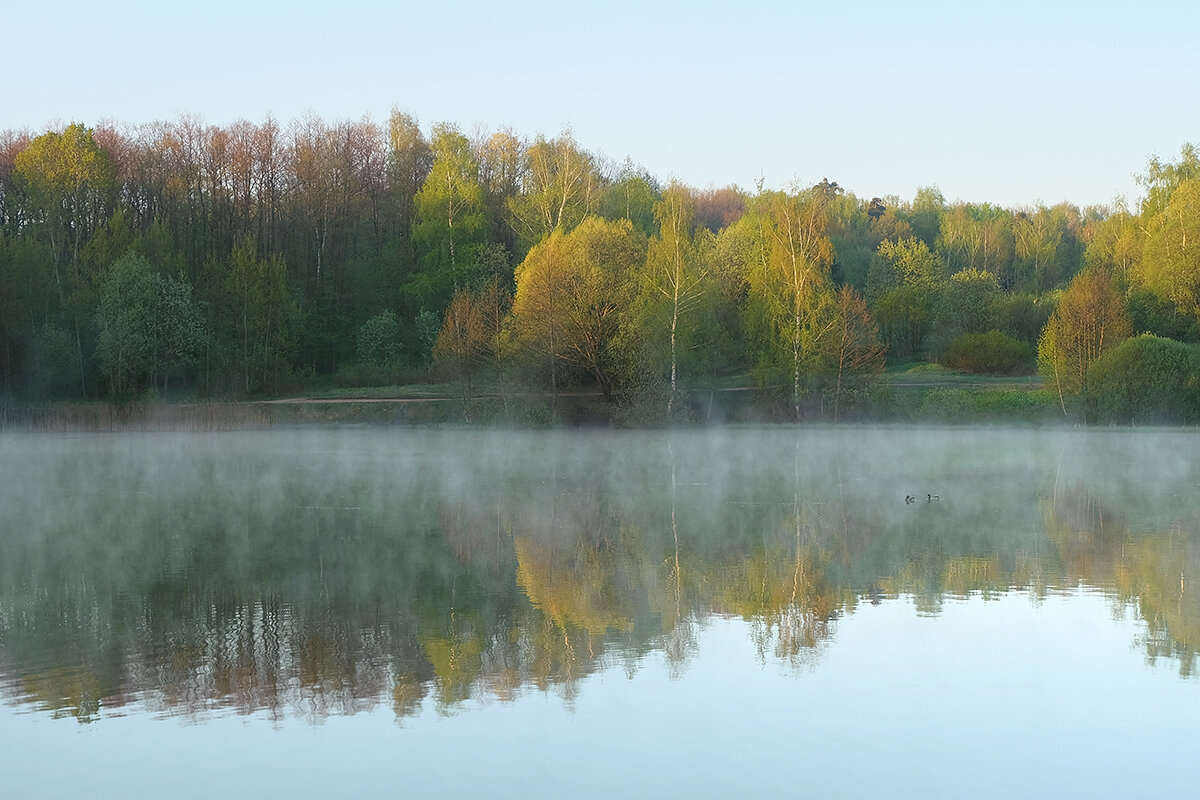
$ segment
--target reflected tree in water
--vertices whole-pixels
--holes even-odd
[[[449,714],[471,699],[513,700],[526,691],[556,692],[570,703],[588,676],[621,663],[634,672],[646,655],[661,652],[671,676],[679,677],[697,651],[698,632],[711,617],[744,619],[758,657],[803,670],[836,638],[837,621],[868,601],[904,600],[919,613],[938,614],[945,597],[989,597],[1017,590],[1036,598],[1081,586],[1104,590],[1118,610],[1134,609],[1145,625],[1140,642],[1149,660],[1177,663],[1182,676],[1193,676],[1200,633],[1200,528],[1190,495],[1200,476],[1189,460],[1170,461],[1164,441],[1138,476],[1096,474],[1094,464],[1133,462],[1108,439],[1089,439],[1041,468],[1012,457],[1011,434],[974,434],[970,453],[933,463],[915,433],[868,449],[849,433],[739,434],[738,449],[707,435],[671,435],[646,448],[631,438],[529,434],[488,441],[458,432],[408,432],[396,437],[362,436],[352,453],[335,437],[146,438],[135,448],[121,440],[41,440],[0,488],[6,557],[0,562],[0,674],[9,700],[86,722],[133,703],[162,714],[194,716],[228,712],[317,720],[389,704],[399,719],[432,707]],[[904,493],[928,486],[938,489],[942,502],[904,505]]]

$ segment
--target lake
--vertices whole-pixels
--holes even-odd
[[[413,796],[726,796],[761,791],[818,797],[1189,796],[1200,778],[1194,749],[1200,738],[1200,436],[1195,430],[1087,430],[783,427],[700,431],[479,431],[464,429],[322,429],[242,433],[0,436],[0,793],[7,797]]]

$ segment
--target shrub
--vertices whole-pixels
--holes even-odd
[[[1145,334],[1125,341],[1104,353],[1088,370],[1085,404],[1088,421],[1097,422],[1155,422],[1180,423],[1200,421],[1200,347]]]
[[[944,359],[945,365],[954,369],[980,374],[1013,374],[1031,372],[1034,365],[1034,348],[996,330],[980,334],[965,334],[952,341]]]
[[[359,363],[381,365],[396,362],[400,352],[400,324],[394,312],[387,310],[369,319],[359,327],[357,341],[357,354]]]

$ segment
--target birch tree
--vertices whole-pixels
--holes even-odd
[[[834,422],[838,420],[844,389],[861,376],[880,372],[884,369],[886,347],[880,338],[878,325],[868,310],[864,299],[850,286],[844,285],[838,289],[836,297],[836,316],[830,331],[821,342],[828,369],[833,375]]]
[[[681,322],[697,308],[703,296],[707,271],[705,246],[700,242],[706,242],[710,251],[713,239],[710,235],[702,238],[694,236],[695,220],[695,202],[686,187],[674,182],[663,194],[663,199],[654,205],[654,216],[659,228],[659,235],[650,241],[642,290],[646,304],[658,329],[666,331],[669,351],[669,392],[666,409],[668,417],[673,413],[677,397],[680,330]]]
[[[416,221],[413,231],[414,242],[423,249],[421,278],[425,294],[423,301],[438,308],[446,303],[453,291],[462,288],[463,271],[472,258],[471,247],[480,243],[484,229],[483,191],[479,179],[479,167],[467,138],[451,125],[435,126],[432,142],[434,163],[415,200]]]
[[[508,201],[514,227],[525,242],[531,245],[542,240],[555,230],[570,230],[592,212],[598,200],[599,182],[593,158],[581,150],[569,130],[550,140],[539,137],[525,152],[525,168],[522,175],[522,193]]]
[[[1116,292],[1107,273],[1098,269],[1087,269],[1074,278],[1050,318],[1038,344],[1038,370],[1058,395],[1063,413],[1067,414],[1066,395],[1076,396],[1087,390],[1087,372],[1101,354],[1130,336],[1130,327],[1124,299]]]
[[[1189,179],[1181,182],[1171,195],[1166,207],[1151,218],[1147,226],[1147,235],[1138,276],[1145,286],[1161,296],[1170,300],[1182,310],[1194,317],[1200,317],[1200,179]]]
[[[834,255],[832,243],[826,234],[825,193],[817,189],[793,195],[774,193],[760,198],[768,248],[761,262],[751,273],[750,290],[757,295],[765,311],[771,340],[763,350],[769,359],[781,351],[786,354],[791,381],[791,400],[795,415],[799,418],[811,356],[816,354],[816,344],[832,323],[833,286],[830,273]]]

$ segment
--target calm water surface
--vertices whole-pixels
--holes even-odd
[[[246,435],[0,436],[0,796],[338,796],[725,796],[763,790],[820,797],[1104,796],[1192,795],[1200,781],[1195,749],[1200,737],[1200,435],[1192,431],[1053,431],[768,428],[701,432],[284,431]]]

